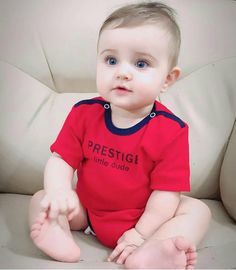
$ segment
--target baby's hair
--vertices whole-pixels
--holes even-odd
[[[180,47],[181,39],[181,35],[180,30],[175,18],[176,11],[172,8],[163,3],[157,2],[142,2],[135,4],[130,4],[122,7],[116,10],[107,17],[100,29],[99,33],[99,37],[104,29],[109,28],[113,29],[117,28],[128,27],[134,27],[146,24],[156,24],[161,27],[165,30],[169,37],[168,48],[169,46],[169,64],[171,68],[177,65]]]

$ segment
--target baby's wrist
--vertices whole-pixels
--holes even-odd
[[[146,238],[139,230],[139,228],[138,230],[136,226],[135,225],[134,229],[141,239],[145,240]]]

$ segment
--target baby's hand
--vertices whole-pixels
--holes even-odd
[[[124,233],[119,239],[116,247],[113,251],[108,258],[108,261],[114,261],[114,259],[118,257],[119,258],[115,261],[119,264],[123,264],[129,255],[138,247],[144,242],[144,239],[141,234],[138,233],[135,228],[132,228]]]
[[[42,212],[46,212],[47,215],[49,219],[55,220],[57,219],[59,215],[66,215],[69,221],[70,220],[79,212],[79,204],[78,197],[75,191],[71,189],[70,190],[54,191],[47,192],[42,200],[40,205],[41,205]]]

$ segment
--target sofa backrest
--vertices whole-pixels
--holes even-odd
[[[17,67],[57,92],[96,92],[95,80],[96,64],[96,44],[98,31],[104,19],[110,12],[126,3],[136,2],[133,0],[60,0],[8,0],[10,1],[0,0],[0,59]],[[178,13],[177,17],[182,33],[182,42],[179,63],[183,71],[182,77],[205,65],[224,58],[235,56],[236,37],[235,33],[236,15],[236,2],[232,0],[206,0],[202,1],[194,0],[165,0],[164,2],[171,5]]]
[[[189,124],[190,153],[191,167],[191,179],[192,195],[199,198],[219,198],[219,179],[222,163],[235,120],[236,116],[236,79],[235,75],[236,63],[236,57],[212,63],[199,69],[180,80],[165,94],[160,96],[161,101],[169,108],[183,119]]]
[[[74,0],[48,1],[44,0],[0,1],[0,136],[0,192],[11,192],[27,194],[32,194],[43,187],[43,169],[50,154],[49,147],[55,138],[71,106],[80,100],[95,96],[95,72],[97,31],[104,18],[115,8],[129,1],[119,0],[80,1]],[[232,130],[236,115],[236,42],[235,27],[236,1],[214,0],[214,6],[211,0],[198,1],[194,0],[164,1],[176,8],[182,33],[182,48],[179,63],[183,70],[182,78],[166,93],[159,96],[160,100],[190,125],[191,178],[192,195],[201,198],[220,198],[220,188],[219,181],[222,164]]]

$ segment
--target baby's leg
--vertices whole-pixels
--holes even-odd
[[[196,247],[204,237],[207,231],[211,217],[209,209],[206,205],[199,200],[184,196],[181,196],[181,201],[174,217],[161,226],[151,238],[145,241],[143,245],[136,249],[127,259],[125,263],[126,268],[146,268],[193,269],[196,263],[197,256]]]
[[[70,230],[70,226],[66,216],[59,215],[58,221],[51,221],[47,218],[46,213],[42,212],[40,208],[40,203],[45,194],[43,190],[38,192],[32,197],[30,205],[29,214],[29,223],[31,231],[31,237],[36,246],[41,250],[52,258],[59,261],[68,262],[77,262],[80,257],[80,249],[74,241]],[[76,226],[72,226],[77,229],[82,229],[87,226],[86,214],[82,206],[80,208],[81,210],[79,214],[71,220],[72,225],[74,222]]]

